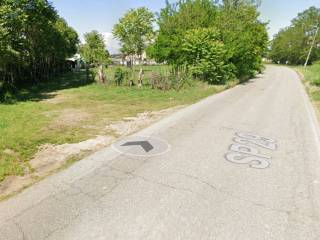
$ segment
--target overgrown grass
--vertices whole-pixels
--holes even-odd
[[[303,73],[306,83],[308,92],[312,99],[314,103],[314,104],[318,110],[318,113],[320,113],[320,63],[315,63],[314,65],[306,67],[307,68],[301,67],[299,67],[298,70],[302,73]]]
[[[305,79],[313,85],[318,86],[320,87],[320,63],[317,63],[313,65],[306,68],[300,68],[300,71],[302,71],[305,77]]]
[[[50,143],[54,144],[73,143],[88,139],[100,134],[109,134],[105,129],[106,125],[130,116],[134,116],[141,112],[158,110],[192,103],[227,88],[227,86],[209,86],[205,83],[197,82],[194,86],[179,91],[171,90],[165,91],[153,90],[148,87],[140,88],[123,86],[119,87],[112,85],[105,86],[87,82],[84,73],[69,73],[55,81],[30,89],[22,90],[16,102],[12,104],[0,104],[0,182],[8,175],[21,175],[30,169],[28,162],[37,151],[39,146]],[[166,66],[146,67],[151,71],[158,71]],[[108,76],[113,76],[111,71]]]
[[[162,73],[170,71],[170,68],[166,65],[156,65],[154,66],[142,66],[142,68],[144,71],[144,82],[147,83],[148,83],[149,80],[152,73]],[[132,69],[122,66],[111,66],[106,69],[107,80],[114,82],[115,69],[120,68],[130,73],[136,74],[137,76],[140,69],[140,66],[133,66],[133,68]]]

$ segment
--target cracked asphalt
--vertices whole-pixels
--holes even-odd
[[[170,146],[170,150],[161,155],[153,155],[148,157],[127,155],[108,147],[77,163],[69,168],[38,183],[12,198],[0,203],[0,240],[79,240],[148,239],[152,240],[171,239],[258,240],[320,240],[320,169],[319,130],[312,107],[298,76],[293,70],[284,67],[268,66],[265,72],[247,83],[208,98],[184,109],[133,135],[130,139],[141,136],[152,136],[167,142]]]

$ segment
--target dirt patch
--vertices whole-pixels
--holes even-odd
[[[148,126],[166,116],[182,108],[184,106],[179,106],[172,108],[166,109],[159,111],[146,112],[140,113],[135,117],[129,117],[125,118],[121,121],[112,124],[106,127],[106,130],[110,131],[110,130],[114,132],[117,136],[125,136],[137,131],[144,127]]]
[[[6,149],[2,152],[5,154],[12,156],[16,155],[16,153],[11,149]]]
[[[30,174],[23,176],[12,176],[6,177],[6,179],[2,182],[0,184],[0,201],[5,199],[29,186],[36,181]]]
[[[0,183],[0,200],[4,198],[20,191],[38,180],[46,176],[65,165],[70,158],[80,156],[84,152],[88,152],[92,153],[112,144],[118,137],[126,136],[139,130],[182,108],[182,106],[172,108],[158,111],[140,113],[135,117],[129,117],[125,118],[121,121],[112,124],[105,127],[103,130],[113,131],[117,137],[111,136],[98,136],[95,138],[77,143],[57,145],[49,144],[42,145],[33,158],[28,162],[33,172],[27,173],[23,176],[13,176],[7,177],[4,181]],[[70,121],[78,123],[88,117],[90,116],[83,112],[73,109],[67,109],[61,114],[55,122],[57,124],[66,124]],[[13,154],[8,149],[8,153]]]
[[[39,150],[34,157],[30,162],[31,168],[35,170],[35,174],[40,176],[51,171],[60,167],[71,157],[79,154],[85,151],[96,151],[101,149],[107,146],[114,141],[114,137],[110,136],[98,136],[94,139],[91,139],[78,143],[57,145],[49,144],[44,145],[39,148]]]
[[[45,99],[41,100],[46,103],[53,104],[57,104],[65,102],[68,98],[65,94],[62,94],[58,92],[51,92],[49,93],[43,94],[43,98]]]
[[[72,127],[76,126],[81,122],[89,119],[91,116],[90,114],[82,110],[69,108],[70,109],[64,109],[64,110],[60,112],[59,116],[47,127],[50,129],[60,128],[67,127]]]
[[[13,176],[7,177],[4,181],[0,183],[0,200],[7,196],[17,192],[37,181],[37,179],[40,179],[48,175],[58,169],[64,166],[69,159],[73,157],[79,156],[85,152],[93,152],[101,149],[111,144],[115,139],[115,137],[109,136],[97,136],[96,138],[87,140],[82,142],[70,144],[65,144],[59,145],[47,144],[40,147],[34,158],[30,160],[29,164],[32,170],[32,173],[27,173],[23,176]]]

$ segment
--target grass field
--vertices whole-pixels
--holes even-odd
[[[307,89],[314,103],[314,104],[318,110],[318,113],[320,113],[320,63],[318,63],[311,66],[306,67],[308,68],[300,67],[299,66],[298,70],[303,73],[306,82],[307,88]]]
[[[111,134],[104,130],[106,125],[130,116],[134,116],[141,112],[157,110],[193,103],[203,98],[227,88],[227,86],[209,86],[204,83],[196,82],[194,86],[179,91],[171,90],[167,91],[153,90],[148,87],[139,88],[133,87],[106,85],[100,85],[87,82],[84,71],[77,73],[69,73],[55,81],[26,90],[21,91],[16,102],[12,104],[0,104],[0,182],[4,180],[6,176],[15,175],[23,175],[26,171],[30,171],[29,161],[41,145],[49,143],[53,144],[74,143],[92,138],[98,134]],[[146,67],[146,75],[152,71],[161,71],[165,66],[156,67]],[[113,68],[108,71],[108,78],[112,77]]]

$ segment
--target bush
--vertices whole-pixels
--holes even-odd
[[[191,74],[187,70],[186,66],[181,66],[176,68],[175,68],[170,71],[166,72],[158,73],[153,72],[150,77],[150,84],[152,89],[170,90],[171,89],[179,90],[183,88],[189,87],[193,85],[193,78]]]
[[[116,84],[119,86],[122,84],[125,79],[127,75],[127,72],[121,68],[119,67],[115,69],[114,79]]]
[[[11,85],[5,82],[1,82],[0,80],[0,102],[3,103],[12,103],[16,100],[15,97],[14,93],[16,92],[16,88],[11,84]]]
[[[194,76],[207,82],[211,84],[224,84],[225,82],[234,78],[234,68],[233,64],[229,63],[229,58],[226,50],[223,43],[219,39],[219,33],[216,29],[212,28],[201,28],[187,31],[184,37],[183,44],[183,51],[184,59],[187,65],[190,66],[190,69]]]
[[[159,73],[153,72],[150,77],[150,84],[152,89],[169,90],[171,87],[171,83],[168,77],[165,75],[161,73]]]

